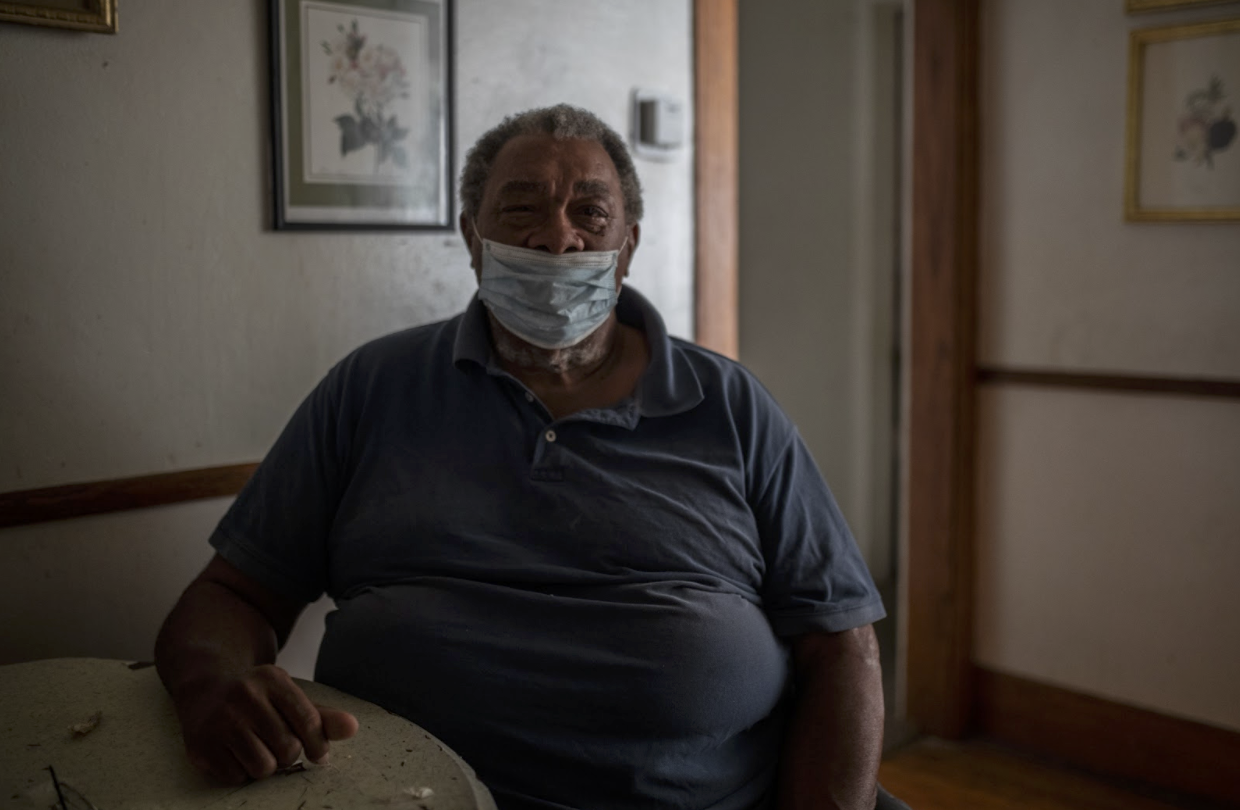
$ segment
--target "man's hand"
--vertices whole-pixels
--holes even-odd
[[[183,692],[177,707],[187,752],[192,763],[210,776],[230,784],[240,784],[249,779],[263,778],[296,762],[304,752],[310,762],[321,763],[328,757],[330,741],[350,738],[358,731],[358,721],[347,712],[314,704],[283,669],[273,665],[263,665],[252,668],[242,676],[223,679],[197,690]]]
[[[320,761],[327,755],[330,741],[350,738],[359,730],[357,720],[346,712],[314,705],[284,670],[274,665],[279,648],[283,645],[305,604],[269,590],[217,555],[188,587],[165,622],[156,641],[155,656],[159,674],[177,709],[189,758],[200,769],[225,782],[240,784],[248,778],[262,778],[297,761],[303,750],[310,761]]]

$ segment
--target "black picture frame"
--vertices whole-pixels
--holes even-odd
[[[276,230],[452,231],[455,227],[453,137],[453,0],[269,0],[273,195],[273,225]]]

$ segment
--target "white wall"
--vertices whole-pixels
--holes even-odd
[[[1199,721],[1240,730],[1240,598],[1232,580],[1240,561],[1240,401],[1223,399],[992,386],[980,400],[976,659],[987,667]],[[1240,380],[1240,225],[1125,223],[1122,216],[1128,34],[1131,29],[1236,15],[1225,8],[1126,17],[1121,0],[990,0],[983,4],[983,132],[980,363],[998,367]],[[1240,161],[1235,148],[1217,159]]]
[[[987,0],[985,8],[983,256],[980,363],[1240,379],[1240,228],[1234,224],[1125,223],[1122,215],[1129,30],[1236,16],[1232,8],[1125,16],[1122,0]],[[1240,160],[1236,147],[1218,160]]]
[[[894,29],[902,2],[882,0],[776,0],[740,4],[740,358],[764,382],[795,422],[837,498],[876,579],[893,577],[892,441],[894,283],[896,276],[896,98]]]
[[[401,234],[278,233],[267,230],[270,179],[266,4],[243,0],[190,3],[125,0],[116,37],[0,24],[0,272],[0,492],[260,459],[300,399],[334,361],[368,338],[459,312],[475,286],[457,233]],[[692,106],[691,21],[689,0],[510,0],[460,0],[456,5],[456,172],[470,143],[505,114],[562,100],[590,108],[627,134],[630,92],[636,87],[663,90]],[[228,504],[223,500],[0,531],[0,663],[53,655],[149,657],[155,629],[180,589],[210,554],[204,538]],[[630,281],[659,305],[674,335],[692,333],[692,151],[688,146],[676,161],[637,163],[646,190],[647,214]],[[291,660],[307,662],[315,633],[312,622]]]
[[[977,659],[1003,671],[1199,721],[1240,729],[1240,591],[1234,583],[1240,564],[1240,402],[1176,396],[1066,391],[1007,386],[985,390],[979,407],[982,462],[979,468]]]

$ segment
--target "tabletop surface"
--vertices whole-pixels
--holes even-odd
[[[196,771],[187,761],[174,709],[153,667],[99,659],[52,659],[0,667],[0,806],[46,810],[60,805],[48,766],[52,766],[69,810],[109,810],[159,808],[182,810],[241,808],[248,810],[348,810],[383,807],[435,810],[495,810],[492,798],[468,765],[443,744],[416,725],[381,708],[320,684],[297,680],[312,701],[352,712],[361,726],[354,739],[332,743],[330,762],[320,767],[306,762],[303,768],[238,787],[220,786]]]

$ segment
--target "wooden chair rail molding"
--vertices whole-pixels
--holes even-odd
[[[1240,757],[1240,732],[1174,717],[979,667],[974,678],[977,694],[978,731],[1009,745],[1092,772],[1150,785],[1222,803],[1225,807],[1240,807],[1240,780],[1235,776]]]
[[[980,367],[977,371],[977,382],[984,385],[1007,384],[1147,393],[1232,398],[1240,398],[1240,381],[1222,379],[1192,378],[1146,375],[1131,375],[1039,369],[1023,369],[992,367]]]
[[[178,503],[195,500],[236,495],[252,474],[258,463],[245,463],[117,479],[0,493],[0,528]]]

